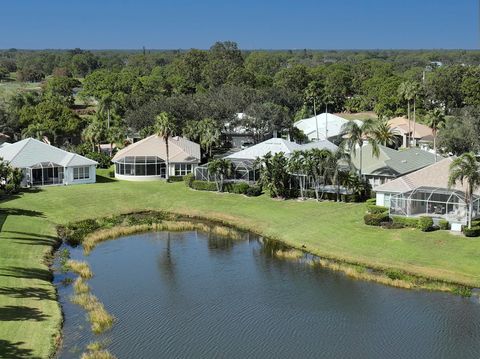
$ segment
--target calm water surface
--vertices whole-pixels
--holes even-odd
[[[195,232],[175,233],[162,232],[130,236],[101,244],[86,258],[95,274],[89,282],[93,292],[117,319],[112,330],[99,336],[91,334],[84,311],[68,301],[72,288],[59,286],[59,292],[65,315],[63,346],[59,358],[77,358],[89,342],[99,340],[106,344],[108,349],[119,358],[480,358],[480,305],[470,300],[442,293],[403,290],[350,279],[341,274],[312,267],[307,264],[272,258],[261,242],[251,235],[244,241],[233,241]],[[72,258],[82,258],[81,249],[72,249]]]

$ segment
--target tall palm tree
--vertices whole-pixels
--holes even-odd
[[[200,138],[200,144],[205,148],[205,152],[209,154],[210,158],[212,155],[212,149],[213,145],[217,143],[220,140],[221,134],[218,124],[212,119],[206,118],[199,122]]]
[[[305,172],[306,166],[306,161],[305,152],[301,151],[294,151],[291,156],[288,162],[288,169],[290,173],[298,178],[300,191],[300,196],[303,201],[304,198],[304,192],[306,183],[306,176]]]
[[[350,163],[350,155],[340,146],[336,151],[331,153],[331,154],[327,159],[325,177],[330,179],[330,182],[335,186],[336,190],[336,199],[338,203],[340,199],[340,189],[342,170],[345,166]]]
[[[318,202],[321,198],[319,192],[319,188],[321,183],[325,184],[326,170],[328,160],[332,155],[331,151],[324,149],[319,149],[315,148],[305,152],[305,170],[308,175],[313,179],[314,183],[314,187],[316,199]],[[322,195],[323,197],[323,190]]]
[[[389,146],[396,145],[398,141],[398,137],[399,133],[397,130],[393,130],[389,124],[387,120],[379,120],[373,128],[371,135],[376,141],[384,146]]]
[[[107,128],[110,128],[111,116],[111,111],[115,109],[117,105],[117,101],[116,100],[112,94],[106,94],[101,97],[101,98],[99,102],[99,111],[103,113],[106,112],[107,116]]]
[[[155,123],[155,131],[158,136],[163,138],[165,142],[166,148],[166,177],[165,177],[168,182],[169,178],[169,138],[175,135],[176,130],[176,126],[174,118],[166,112],[163,112],[156,116]]]
[[[376,157],[378,157],[380,153],[378,142],[374,135],[375,123],[373,120],[369,119],[364,121],[361,125],[354,121],[350,121],[343,126],[341,132],[345,138],[344,143],[350,151],[351,154],[356,155],[357,145],[359,148],[359,175],[362,176],[363,154],[363,146],[366,140],[368,141],[372,147],[372,154]]]
[[[90,123],[82,132],[82,136],[84,140],[92,145],[92,152],[100,151],[100,146],[96,146],[101,143],[101,142],[106,136],[106,131],[104,123],[98,118],[94,118]]]
[[[450,166],[450,171],[448,184],[451,188],[458,180],[462,185],[466,183],[465,201],[468,207],[468,214],[467,221],[469,230],[471,226],[473,207],[473,192],[480,187],[480,165],[473,152],[468,152],[453,160]]]
[[[399,85],[398,90],[398,95],[402,100],[406,100],[407,102],[407,117],[409,121],[408,129],[407,146],[408,147],[410,147],[411,137],[411,133],[410,122],[411,118],[410,113],[410,108],[411,102],[416,96],[416,91],[414,82],[410,81],[404,81]]]
[[[442,110],[438,108],[435,108],[431,111],[430,111],[427,117],[427,123],[430,128],[432,128],[433,134],[434,136],[433,147],[434,145],[435,163],[437,160],[437,151],[436,142],[438,130],[444,127],[445,125],[445,116]]]
[[[106,138],[108,142],[110,145],[110,157],[112,157],[113,149],[113,144],[117,144],[122,143],[125,139],[125,133],[123,129],[117,126],[113,126],[109,128],[108,128],[106,132]]]

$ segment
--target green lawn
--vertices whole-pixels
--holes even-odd
[[[40,83],[28,83],[13,81],[7,81],[5,82],[0,82],[0,100],[7,101],[13,96],[18,93],[35,90],[38,91],[42,88]]]
[[[444,231],[425,233],[412,229],[388,230],[363,225],[364,204],[357,204],[307,201],[303,202],[273,200],[265,196],[250,198],[238,195],[194,191],[186,188],[183,183],[139,182],[105,181],[97,184],[62,187],[50,187],[36,193],[25,193],[14,199],[0,203],[0,212],[7,215],[0,234],[0,318],[3,311],[12,317],[0,323],[0,338],[15,348],[26,350],[31,349],[33,354],[42,357],[51,349],[51,337],[59,323],[59,310],[53,299],[53,288],[46,279],[46,267],[42,263],[42,257],[53,240],[54,225],[87,218],[99,217],[117,213],[149,209],[157,209],[227,221],[299,247],[303,245],[312,253],[376,267],[389,267],[402,269],[424,276],[476,286],[480,286],[480,240],[452,235]]]

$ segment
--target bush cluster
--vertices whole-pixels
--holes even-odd
[[[169,178],[169,182],[182,182],[184,180],[184,176],[170,176]]]
[[[367,225],[376,226],[380,226],[384,223],[389,222],[389,216],[387,212],[382,212],[384,213],[369,213],[365,214],[364,219],[365,224]]]
[[[418,228],[418,218],[407,217],[399,216],[392,216],[392,222],[398,225],[402,225],[403,227],[414,228]]]
[[[359,200],[359,196],[355,194],[340,194],[340,201],[349,203],[352,202],[358,202]],[[323,196],[320,194],[321,195],[323,200],[327,200],[336,201],[337,199],[337,194],[335,193],[324,193]],[[304,191],[304,196],[307,198],[311,198],[315,199],[316,198],[315,191],[312,189],[308,189]]]
[[[110,157],[106,154],[102,152],[89,152],[84,156],[97,162],[98,162],[98,166],[99,168],[108,169],[111,165],[111,161]]]
[[[195,175],[193,173],[189,173],[183,177],[183,180],[186,186],[191,188],[192,186],[193,181],[195,181]]]
[[[480,235],[480,225],[474,225],[472,222],[472,226],[470,229],[466,226],[464,226],[462,230],[465,236],[468,237],[479,237]]]
[[[439,220],[438,224],[438,228],[441,230],[448,230],[449,228],[449,222],[447,220],[443,219]]]
[[[224,191],[229,193],[242,194],[253,197],[261,195],[262,191],[261,186],[255,185],[250,185],[245,182],[238,182],[236,183],[228,183],[224,184]],[[184,180],[186,185],[191,188],[196,190],[205,191],[217,191],[217,187],[215,182],[204,181],[200,180],[195,180],[193,176],[185,176]]]
[[[417,228],[424,232],[430,231],[433,230],[433,220],[431,217],[427,216],[420,216],[418,220]]]
[[[368,204],[367,207],[367,212],[373,214],[388,212],[388,208],[383,206],[372,205]]]

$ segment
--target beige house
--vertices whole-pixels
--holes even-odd
[[[407,147],[407,140],[410,133],[411,138],[412,146],[418,146],[423,149],[427,150],[429,146],[433,141],[434,135],[433,130],[429,127],[423,124],[409,120],[404,117],[397,117],[389,120],[388,123],[393,131],[398,133],[402,139],[402,147]]]
[[[453,158],[449,157],[429,166],[396,179],[375,188],[377,205],[388,207],[390,215],[394,215],[411,217],[422,216],[429,216],[434,218],[434,220],[442,219],[446,219],[451,225],[452,230],[461,231],[461,225],[467,224],[468,208],[465,198],[466,186],[458,182],[454,186],[448,187],[449,171]],[[473,204],[472,205],[473,211],[472,218],[477,218],[480,214],[480,192],[477,190],[474,194]]]
[[[117,152],[112,161],[115,165],[115,177],[119,179],[136,181],[157,180],[165,179],[167,170],[170,176],[183,176],[194,171],[200,162],[201,158],[200,145],[179,136],[170,137],[168,142],[169,146],[169,169],[166,168],[166,145],[165,140],[157,135],[152,135],[129,146]]]

